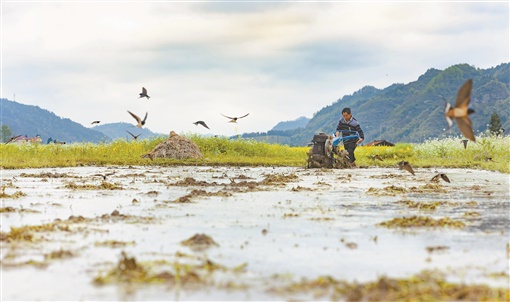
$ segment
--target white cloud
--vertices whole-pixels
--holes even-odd
[[[346,94],[350,94],[367,84],[382,88],[397,82],[412,82],[429,68],[445,68],[458,63],[467,63],[484,69],[509,61],[509,3],[414,2],[360,3],[259,3],[253,2],[237,3],[71,2],[24,3],[8,2],[2,4],[2,96],[9,98],[15,93],[17,102],[36,105],[88,126],[91,120],[134,122],[125,110],[140,114],[149,111],[147,128],[164,134],[170,131],[207,133],[207,129],[201,129],[191,123],[197,120],[205,120],[215,134],[233,135],[237,132],[267,131],[280,121],[291,120],[304,115],[310,117],[315,112]],[[237,125],[229,124],[219,113],[238,116],[249,112],[249,116]],[[142,86],[148,87],[151,97],[150,101],[137,99]]]

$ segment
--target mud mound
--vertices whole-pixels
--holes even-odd
[[[169,138],[156,146],[153,150],[146,154],[141,157],[146,158],[173,158],[177,159],[194,158],[201,158],[203,157],[197,145],[187,138],[178,135],[172,130]]]

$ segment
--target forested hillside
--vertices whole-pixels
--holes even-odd
[[[292,121],[284,121],[280,122],[271,129],[272,131],[291,130],[299,128],[305,128],[310,119],[305,117],[306,116],[302,116]]]
[[[11,131],[13,135],[26,135],[30,137],[41,136],[43,143],[46,143],[49,138],[63,142],[96,142],[105,141],[111,139],[100,132],[89,129],[67,118],[62,118],[49,111],[36,106],[22,104],[2,98],[0,99],[1,105],[1,112],[0,113],[2,125],[6,125]]]
[[[395,84],[383,89],[366,86],[351,95],[344,96],[331,105],[323,108],[315,113],[304,129],[291,136],[291,145],[306,145],[316,133],[322,132],[329,133],[334,133],[343,108],[348,106],[353,110],[353,115],[361,125],[365,133],[365,142],[379,139],[383,139],[393,142],[421,142],[426,139],[460,134],[456,123],[449,131],[444,116],[444,104],[445,100],[454,105],[458,90],[467,79],[473,79],[471,106],[475,111],[471,118],[475,133],[486,131],[491,116],[495,111],[499,116],[504,129],[510,129],[509,109],[510,105],[510,64],[506,63],[490,69],[479,69],[466,64],[454,65],[444,70],[430,69],[415,81],[407,84]]]

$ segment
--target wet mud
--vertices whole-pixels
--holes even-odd
[[[451,182],[434,179],[435,169],[416,169],[415,176],[399,169],[371,168],[350,170],[258,167],[132,167],[120,166],[43,169],[3,170],[0,213],[1,223],[0,244],[3,300],[311,300],[403,300],[405,294],[417,298],[428,287],[426,294],[438,299],[477,300],[505,300],[509,296],[510,222],[509,175],[496,172],[464,169],[442,169]],[[440,287],[451,291],[436,292]]]

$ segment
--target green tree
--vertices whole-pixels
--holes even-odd
[[[502,130],[502,128],[501,121],[499,115],[495,112],[491,115],[489,125],[489,130],[492,135],[497,135],[501,134]]]
[[[1,131],[0,135],[1,135],[2,142],[7,142],[12,136],[12,132],[10,128],[6,125],[5,124],[1,126],[0,131]]]

